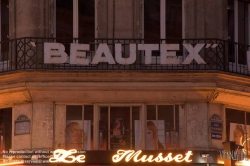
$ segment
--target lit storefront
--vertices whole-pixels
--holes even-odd
[[[249,81],[250,67],[249,61],[250,57],[249,35],[247,29],[250,23],[242,20],[247,20],[250,8],[249,1],[231,1],[223,0],[212,5],[206,0],[202,3],[186,0],[105,0],[50,0],[40,1],[35,4],[30,0],[28,3],[0,0],[1,9],[0,81],[0,165],[55,165],[60,166],[75,165],[98,166],[123,165],[198,165],[220,166],[248,165],[250,157],[250,85]],[[225,33],[235,38],[227,40]],[[239,13],[239,22],[234,16]],[[228,18],[228,25],[223,20]],[[218,12],[211,12],[211,8]],[[29,15],[30,19],[25,19]],[[186,18],[196,18],[191,20]]]

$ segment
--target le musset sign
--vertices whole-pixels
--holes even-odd
[[[186,58],[181,62],[181,59],[176,55],[176,51],[180,50],[180,44],[129,44],[129,51],[130,53],[128,58],[122,58],[122,44],[115,44],[115,54],[113,56],[107,43],[99,43],[91,62],[86,53],[90,51],[90,44],[86,44],[70,43],[70,57],[65,51],[65,46],[60,43],[44,43],[44,63],[51,64],[60,64],[65,63],[69,58],[70,64],[89,65],[91,64],[94,65],[105,62],[109,64],[115,64],[117,63],[123,65],[129,65],[135,63],[136,59],[136,51],[145,51],[145,64],[152,64],[152,51],[160,51],[160,65],[164,65],[171,64],[176,65],[181,64],[185,65],[186,64],[190,64],[193,60],[197,62],[197,64],[207,64],[200,55],[199,52],[204,48],[216,48],[217,44],[204,44],[200,43],[193,46],[190,44],[182,44],[183,48],[185,48],[187,52]]]

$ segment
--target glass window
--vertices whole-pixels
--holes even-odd
[[[93,39],[95,36],[95,0],[79,0],[78,2],[79,20],[79,38],[90,39],[94,40]]]
[[[147,108],[147,122],[146,127],[147,125],[146,138],[146,150],[155,150],[160,149],[158,150],[167,149],[179,149],[179,115],[178,106],[170,105],[148,105]]]
[[[95,35],[95,0],[79,0],[75,1],[71,0],[56,0],[56,37],[58,38],[65,37],[70,38],[74,37],[75,38],[94,39]],[[77,18],[79,19],[73,19],[75,18],[73,17]]]
[[[250,44],[249,33],[248,29],[249,29],[249,10],[249,2],[238,0],[239,1],[232,0],[228,0],[228,31],[229,41],[238,43],[240,43],[236,45],[233,43],[229,43],[229,61],[232,62],[240,64],[246,64],[246,50],[245,45],[249,45]]]
[[[56,37],[73,37],[73,0],[56,0]]]
[[[144,38],[146,42],[149,42],[153,40],[165,39],[181,39],[182,37],[182,0],[167,0],[163,1],[157,0],[144,0]],[[164,15],[161,15],[161,10],[164,10]],[[163,22],[162,24],[160,23]]]
[[[0,41],[6,41],[8,40],[9,30],[9,10],[8,8],[9,0],[0,0],[0,30],[1,32],[0,37]],[[0,49],[0,61],[4,61],[8,59],[7,53],[8,51],[8,42],[1,42]]]
[[[166,35],[166,39],[181,39],[182,37],[182,0],[166,0],[166,8],[165,6],[166,13],[165,11],[166,17],[166,23],[165,21],[166,27],[166,32],[165,30]]]
[[[6,108],[8,109],[0,109],[0,150],[2,153],[2,150],[7,150],[11,149],[12,132],[12,109],[10,108]]]
[[[148,41],[160,39],[160,0],[144,0],[144,38],[146,42]]]
[[[135,149],[136,143],[136,137],[134,133],[138,130],[134,127],[138,126],[139,122],[139,113],[140,107],[127,106],[121,107],[114,107],[110,106],[112,107],[100,107],[100,111],[99,132],[99,150],[106,150],[131,149]]]
[[[250,113],[248,112],[234,109],[226,108],[226,128],[227,140],[230,141],[235,141],[236,145],[239,145],[244,147],[248,152],[249,153],[250,146],[249,141],[247,141],[250,137],[249,138],[250,126]]]
[[[93,105],[83,105],[85,106],[77,105],[68,105],[66,108],[66,139],[65,148],[68,149],[76,149],[89,150],[93,150]]]

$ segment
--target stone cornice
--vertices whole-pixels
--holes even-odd
[[[89,102],[109,102],[113,101],[122,102],[129,102],[129,100],[136,102],[148,102],[152,101],[167,102],[179,102],[179,103],[200,101],[215,102],[235,105],[250,106],[250,77],[235,75],[229,73],[213,72],[170,72],[120,71],[89,71],[85,72],[73,71],[20,71],[18,72],[6,73],[0,75],[0,108],[8,105],[26,102],[80,102],[84,101]]]

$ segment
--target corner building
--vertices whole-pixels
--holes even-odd
[[[30,165],[65,165],[66,161],[70,161],[69,155],[60,161],[54,158],[52,163],[48,156],[53,156],[53,151],[60,149],[68,150],[75,149],[73,161],[67,165],[180,165],[248,165],[250,161],[250,104],[250,0],[244,0],[51,0],[0,0],[1,49],[0,64],[0,136],[1,164]],[[229,151],[235,153],[236,158],[228,155]]]

